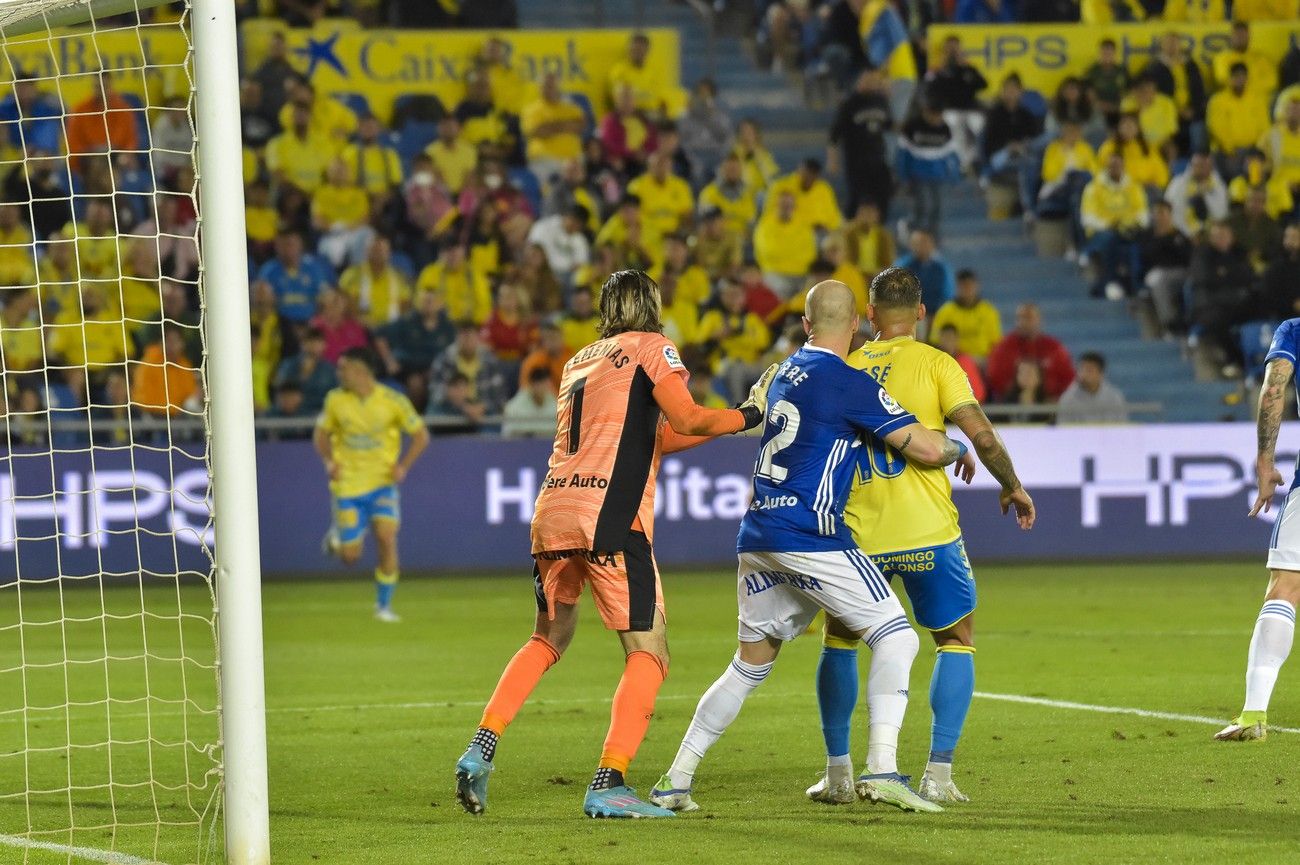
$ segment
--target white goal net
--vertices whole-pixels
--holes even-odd
[[[213,543],[205,281],[200,253],[195,70],[190,3],[17,1],[0,3],[0,434],[0,862],[224,862],[216,562]]]

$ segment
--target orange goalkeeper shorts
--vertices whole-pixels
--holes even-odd
[[[619,631],[647,631],[652,630],[656,611],[663,615],[663,599],[659,574],[651,546],[645,535],[639,532],[632,532],[623,552],[609,553],[577,550],[541,551],[534,554],[535,564],[534,575],[537,610],[553,620],[555,603],[577,604],[585,584],[590,586],[597,609],[606,628]]]

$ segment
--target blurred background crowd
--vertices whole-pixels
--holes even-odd
[[[662,286],[666,332],[681,348],[697,402],[722,406],[740,400],[759,371],[800,345],[802,301],[812,283],[832,277],[851,286],[865,314],[871,277],[895,263],[919,274],[929,315],[921,336],[959,359],[982,401],[1018,406],[1017,421],[1125,421],[1126,405],[1098,352],[1072,354],[1046,331],[1039,304],[1022,302],[1009,322],[982,296],[980,273],[950,263],[943,244],[947,191],[965,182],[985,190],[991,219],[1018,216],[1037,240],[1080,266],[1094,297],[1127,304],[1169,340],[1209,357],[1224,377],[1252,375],[1260,328],[1300,311],[1300,49],[1270,60],[1252,47],[1252,21],[1297,19],[1296,0],[1153,0],[967,0],[892,4],[879,0],[758,0],[743,7],[757,64],[790,73],[832,105],[824,148],[782,165],[766,144],[763,123],[730,109],[726,89],[707,76],[679,84],[653,72],[654,37],[637,31],[592,95],[568,90],[557,71],[523,76],[504,38],[486,34],[450,100],[413,89],[380,113],[362,95],[323,93],[313,85],[304,59],[274,27],[262,59],[242,69],[241,98],[256,410],[263,418],[312,419],[335,381],[333,362],[350,347],[373,347],[382,378],[405,392],[438,431],[551,435],[560,373],[570,355],[597,337],[599,286],[617,268],[645,268]],[[47,412],[75,410],[108,420],[173,418],[201,410],[198,255],[187,94],[178,87],[145,105],[104,73],[84,101],[64,106],[49,81],[19,67],[0,109],[5,162],[0,188],[0,332],[9,434],[15,443],[47,434]],[[1113,39],[1098,39],[1094,64],[1047,94],[1029,88],[1014,74],[988,82],[953,37],[924,50],[925,30],[934,23],[1228,21],[1231,42],[1204,66],[1172,32],[1140,66],[1121,56]],[[513,3],[261,0],[239,4],[245,16],[300,27],[347,15],[366,26],[511,28]],[[130,435],[121,425],[103,424],[107,437]]]

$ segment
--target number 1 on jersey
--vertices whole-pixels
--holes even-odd
[[[584,390],[587,377],[583,377],[574,382],[570,388],[569,393],[570,412],[569,419],[569,427],[567,436],[568,444],[568,455],[576,454],[579,447]]]

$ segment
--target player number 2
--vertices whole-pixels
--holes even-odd
[[[798,408],[788,401],[780,400],[769,407],[768,419],[772,424],[782,423],[781,428],[763,446],[759,454],[755,473],[776,483],[782,483],[786,478],[789,470],[773,463],[775,455],[793,443],[797,435],[801,420]]]

